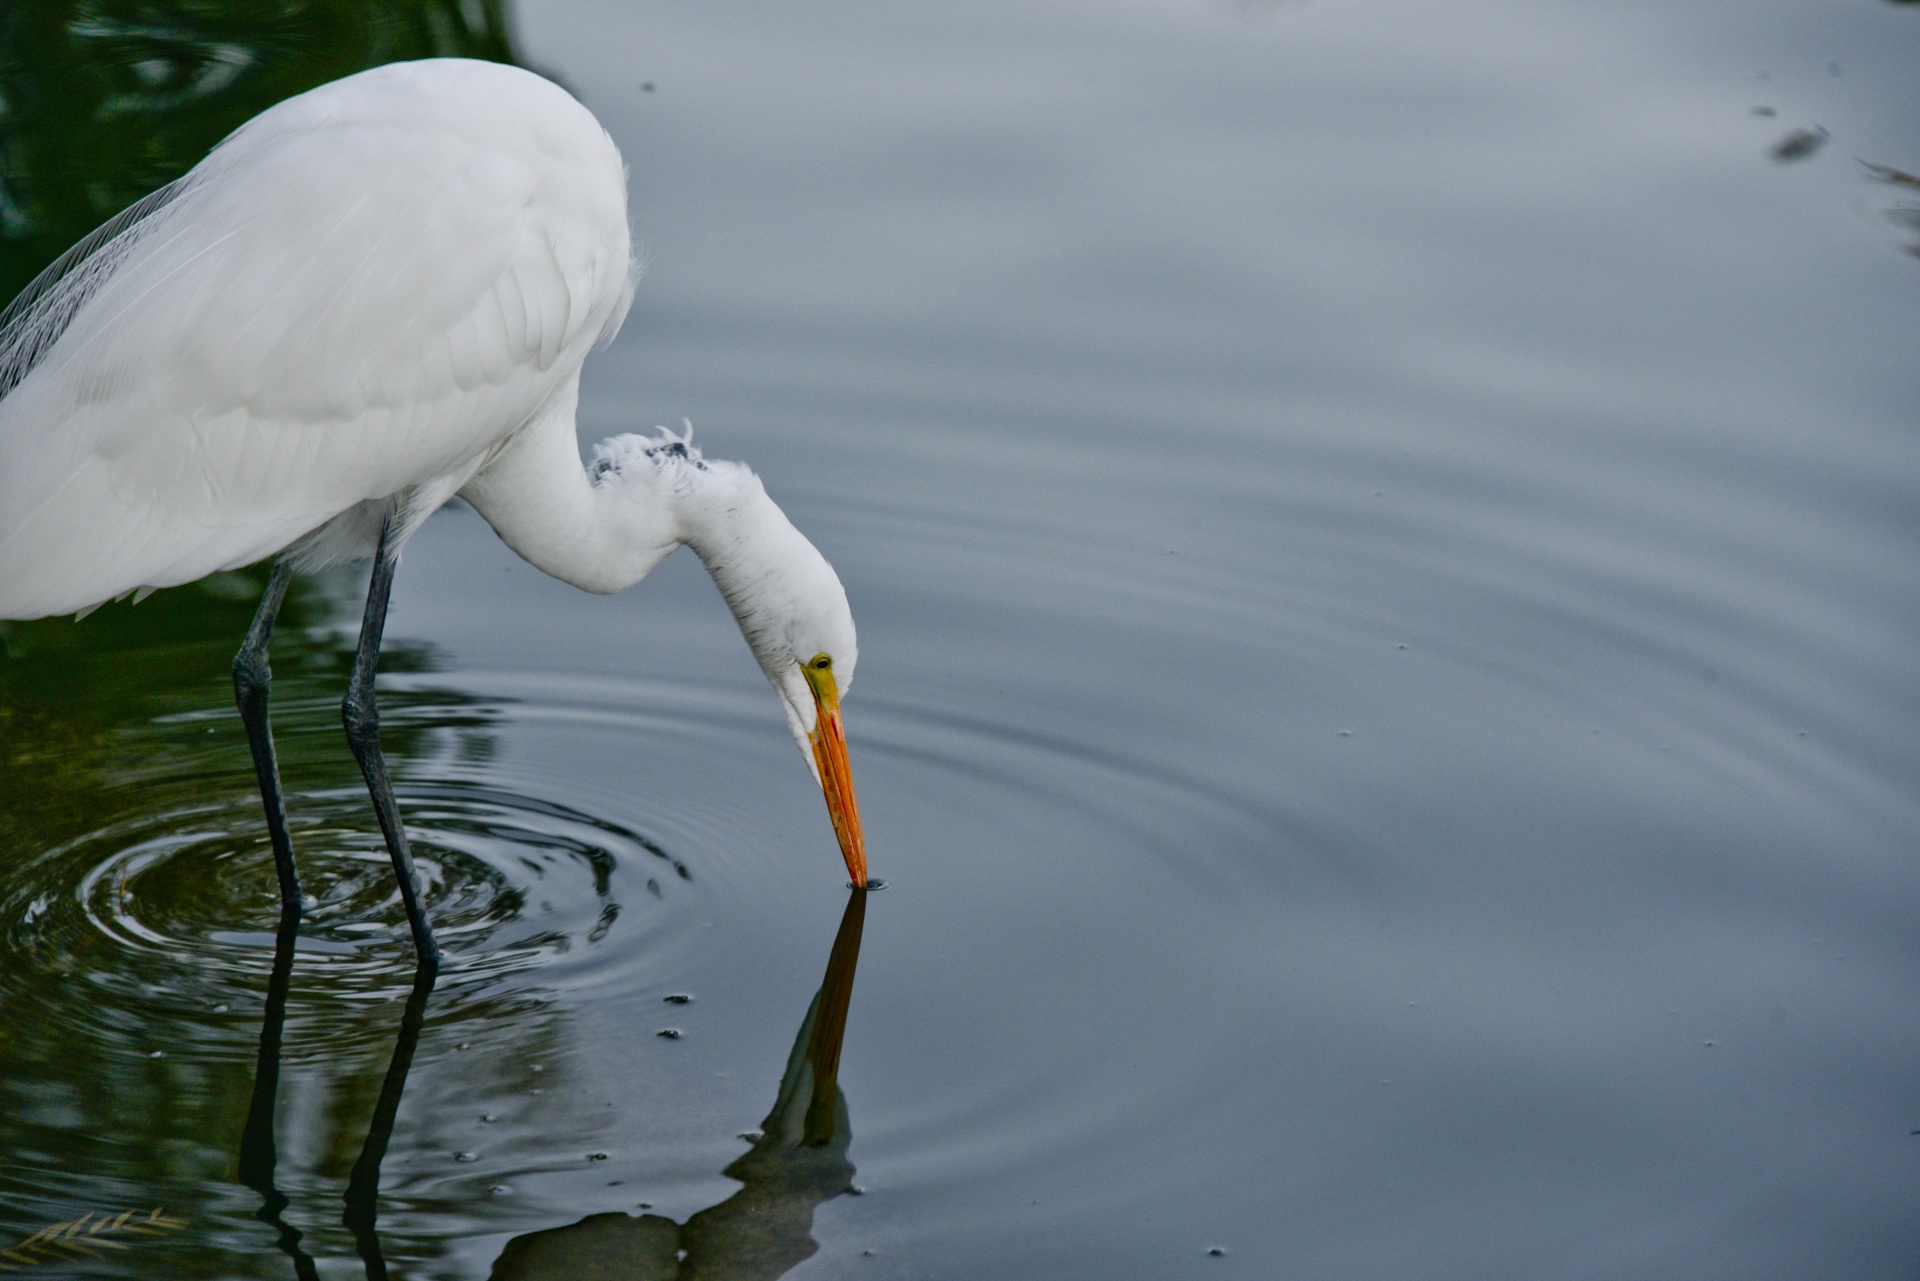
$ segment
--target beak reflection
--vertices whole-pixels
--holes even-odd
[[[646,1278],[698,1277],[729,1281],[764,1281],[781,1276],[818,1252],[810,1233],[814,1210],[849,1189],[855,1169],[847,1157],[851,1134],[847,1103],[836,1082],[868,894],[857,888],[850,894],[822,983],[800,1027],[774,1103],[749,1151],[726,1167],[723,1174],[745,1185],[730,1198],[693,1215],[682,1226],[660,1215],[598,1214],[564,1227],[524,1235],[509,1241],[490,1273],[490,1281],[574,1281],[591,1276]]]

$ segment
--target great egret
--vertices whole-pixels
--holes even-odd
[[[703,559],[782,704],[796,741],[820,785],[854,885],[867,884],[864,842],[838,709],[858,661],[854,625],[839,577],[742,464],[705,459],[684,437],[623,435],[601,442],[583,467],[574,432],[580,370],[589,352],[618,330],[635,287],[622,157],[592,114],[557,85],[521,69],[481,61],[438,59],[379,66],[281,102],[238,129],[184,177],[134,205],[62,256],[0,316],[0,619],[69,613],[278,556],[254,622],[233,664],[235,692],[252,749],[286,911],[298,915],[299,893],[268,717],[268,640],[292,572],[372,555],[373,571],[343,715],[395,868],[422,962],[438,960],[379,743],[374,677],[393,572],[402,544],[432,511],[461,494],[524,559],[559,579],[601,594],[628,588],[683,543]]]

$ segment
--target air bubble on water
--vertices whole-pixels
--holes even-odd
[[[495,1113],[489,1113],[483,1115],[481,1119],[483,1123],[496,1123],[499,1119],[499,1114]]]
[[[456,1154],[455,1158],[456,1162],[463,1163],[470,1163],[478,1160],[478,1153],[470,1151],[463,1151]]]
[[[535,1073],[540,1073],[545,1071],[544,1064],[536,1063],[531,1065],[530,1070]]]
[[[166,1053],[162,1050],[156,1050],[149,1053],[148,1058],[154,1060],[164,1059]]]
[[[758,1129],[751,1130],[740,1132],[737,1137],[750,1143],[759,1143],[764,1137],[764,1132]]]
[[[464,1051],[470,1048],[470,1042],[463,1041],[455,1044],[454,1051]]]
[[[501,1184],[491,1185],[488,1191],[490,1195],[501,1195],[510,1194],[512,1190],[509,1185]]]
[[[221,1013],[229,1012],[230,1008],[228,1004],[223,1002],[217,1004],[212,1007],[214,1012]]]

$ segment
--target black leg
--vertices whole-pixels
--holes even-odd
[[[396,556],[388,551],[395,516],[389,515],[383,528],[374,563],[360,636],[354,658],[353,672],[343,706],[343,718],[349,743],[361,768],[390,853],[421,967],[436,973],[439,956],[430,925],[421,904],[410,847],[399,813],[379,743],[375,677]]]
[[[269,640],[293,573],[289,564],[283,560],[275,564],[249,632],[232,665],[236,702],[248,736],[278,874],[284,915],[291,914],[296,924],[301,910],[300,893],[292,848],[287,828],[284,802],[271,731],[268,706],[271,675],[268,659]]]

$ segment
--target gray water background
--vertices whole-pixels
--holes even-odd
[[[1920,280],[1904,192],[1858,162],[1920,171],[1920,11],[1894,4],[994,3],[924,11],[870,3],[641,5],[559,1],[517,11],[520,50],[599,113],[626,155],[647,273],[625,333],[587,367],[583,438],[689,419],[710,455],[746,460],[840,570],[862,630],[847,726],[877,876],[841,1065],[859,1187],[816,1211],[819,1252],[794,1277],[1910,1277],[1920,1258],[1920,920],[1915,516]],[[841,914],[843,876],[819,798],[719,597],[684,553],[623,597],[589,598],[520,564],[470,510],[432,519],[406,551],[388,632],[414,669],[385,676],[409,817],[512,880],[518,944],[455,928],[385,1167],[380,1227],[399,1276],[482,1277],[509,1237],[640,1204],[681,1219],[733,1190],[721,1173],[767,1106]],[[280,1180],[313,1247],[352,1256],[337,1219],[342,1159],[392,1037],[405,943],[387,912],[362,1018],[289,1016]],[[161,1177],[231,1275],[285,1275],[215,1127]],[[602,833],[618,864],[598,888],[581,859],[521,858],[522,838],[601,824],[651,841],[687,871]],[[210,678],[203,713],[169,711],[220,739],[235,831],[250,822],[238,726]],[[304,799],[368,852],[372,820],[346,783]],[[258,970],[245,1006],[196,1052],[250,1065]],[[149,1106],[228,1116],[243,1105],[186,1076]],[[283,705],[283,738],[336,733],[326,690]],[[352,627],[354,583],[336,579],[323,633]],[[1791,132],[1826,130],[1803,159],[1770,154]],[[249,948],[271,929],[266,875]]]

